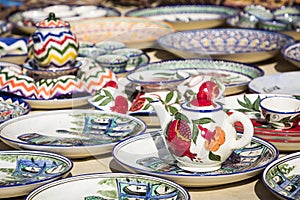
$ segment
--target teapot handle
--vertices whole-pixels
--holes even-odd
[[[234,113],[230,115],[228,120],[230,124],[232,124],[233,127],[235,122],[241,122],[243,126],[243,130],[244,130],[241,138],[237,140],[233,140],[231,144],[231,148],[234,149],[239,149],[245,146],[250,143],[254,134],[254,130],[253,125],[250,119],[244,114],[240,112],[234,112]]]

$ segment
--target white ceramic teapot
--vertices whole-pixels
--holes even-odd
[[[195,99],[191,101],[180,104],[180,109],[174,112],[170,112],[167,105],[160,99],[154,100],[151,104],[159,118],[160,123],[163,131],[165,142],[171,154],[177,161],[177,166],[187,171],[200,172],[213,171],[219,169],[221,165],[231,154],[233,150],[241,148],[250,143],[254,132],[253,126],[249,118],[245,115],[239,112],[234,113],[229,116],[222,110],[222,105],[208,99],[202,98],[204,99]],[[235,122],[243,123],[244,131],[240,139],[238,137],[234,125]]]

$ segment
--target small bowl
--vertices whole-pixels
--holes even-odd
[[[89,57],[95,59],[99,56],[106,54],[106,51],[104,49],[93,47],[82,47],[84,48],[79,48],[78,52],[78,56],[83,57]]]
[[[300,119],[300,99],[295,98],[291,97],[281,96],[272,96],[261,99],[259,103],[263,115],[268,123],[272,126],[277,129],[289,129],[298,124]]]
[[[134,70],[142,61],[142,55],[144,54],[142,50],[133,48],[123,48],[115,50],[111,53],[113,54],[126,56],[128,59],[126,70],[129,71]]]
[[[282,47],[281,54],[283,55],[284,59],[288,60],[290,62],[299,68],[300,68],[300,42],[299,42],[292,44],[288,45],[283,48]]]
[[[126,67],[128,60],[129,59],[125,56],[112,54],[106,54],[97,57],[96,60],[102,67],[107,68],[111,70],[115,73],[122,73],[126,72]]]
[[[104,49],[104,50],[108,52],[106,53],[111,53],[113,51],[118,49],[125,48],[126,46],[125,44],[120,42],[114,41],[106,41],[102,42],[99,42],[95,44],[95,47]]]
[[[260,20],[258,24],[258,27],[265,30],[274,31],[281,31],[286,30],[288,25],[287,24],[287,23],[282,22],[275,20],[270,21],[264,20]]]
[[[259,21],[258,18],[253,15],[251,15],[248,13],[244,12],[240,12],[239,15],[239,23],[242,27],[249,28],[256,28],[258,24]]]
[[[177,86],[189,78],[190,78],[190,74],[189,73],[185,71],[175,70],[150,70],[146,71],[135,71],[127,75],[127,79],[133,83],[137,84],[142,86],[143,88],[152,90],[169,89],[176,89]]]

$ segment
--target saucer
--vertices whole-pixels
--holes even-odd
[[[277,149],[271,144],[263,140],[256,137],[253,137],[251,144],[241,149],[235,150],[228,160],[224,163],[221,169],[212,172],[196,173],[184,171],[176,166],[164,144],[161,131],[157,131],[155,132],[147,133],[132,137],[120,142],[114,147],[112,152],[115,160],[130,172],[147,174],[164,178],[174,181],[184,186],[191,187],[208,187],[231,183],[247,179],[260,173],[268,164],[277,159],[278,155]]]

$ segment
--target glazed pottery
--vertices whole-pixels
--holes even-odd
[[[76,36],[71,32],[70,28],[70,24],[59,19],[55,17],[55,13],[51,12],[48,18],[42,21],[37,24],[37,30],[33,33],[29,39],[28,44],[28,56],[37,66],[37,68],[42,70],[62,68],[67,67],[75,62],[76,58],[77,58],[79,45]]]
[[[162,131],[159,130],[123,140],[114,146],[112,153],[115,160],[128,171],[139,174],[146,174],[171,180],[186,187],[206,187],[205,190],[212,187],[231,183],[235,185],[238,181],[245,180],[260,174],[266,166],[278,158],[278,149],[270,143],[262,139],[255,137],[253,137],[250,144],[242,148],[235,150],[228,159],[224,162],[219,170],[207,172],[190,172],[179,168],[174,160],[170,155],[169,151],[163,140]],[[241,138],[241,133],[237,135]]]
[[[288,45],[283,48],[282,47],[281,53],[284,57],[287,60],[299,68],[300,68],[300,42],[295,42],[297,43],[294,43],[290,45]]]
[[[50,182],[67,176],[70,172],[73,166],[73,162],[68,158],[61,155],[47,152],[38,151],[16,150],[10,150],[6,151],[0,150],[0,165],[1,175],[0,198],[7,198],[27,195],[30,192],[34,189],[42,185]]]
[[[235,112],[229,116],[222,110],[223,108],[221,104],[215,103],[211,99],[220,94],[219,93],[215,83],[209,81],[203,83],[199,88],[196,99],[182,103],[178,110],[174,109],[174,105],[169,106],[161,99],[151,101],[150,103],[153,107],[158,115],[166,144],[170,150],[170,152],[177,162],[177,166],[188,171],[202,172],[218,170],[223,162],[230,156],[234,149],[238,149],[243,147],[250,143],[253,135],[253,126],[249,118],[245,115],[239,112]],[[233,124],[237,122],[242,123],[244,128],[243,136],[239,139],[237,139],[237,134]]]
[[[288,129],[293,127],[294,126],[298,125],[298,124],[300,120],[300,100],[296,98],[294,98],[283,96],[272,96],[270,97],[266,97],[260,100],[259,104],[262,110],[262,113],[268,123],[272,126],[278,129]]]
[[[57,199],[57,194],[60,193],[61,199],[76,199],[81,198],[86,200],[101,199],[152,199],[158,200],[171,199],[190,200],[190,196],[186,189],[174,182],[160,178],[145,175],[141,175],[125,173],[94,173],[92,174],[86,174],[74,176],[47,184],[31,192],[26,198],[26,200],[51,200]]]

